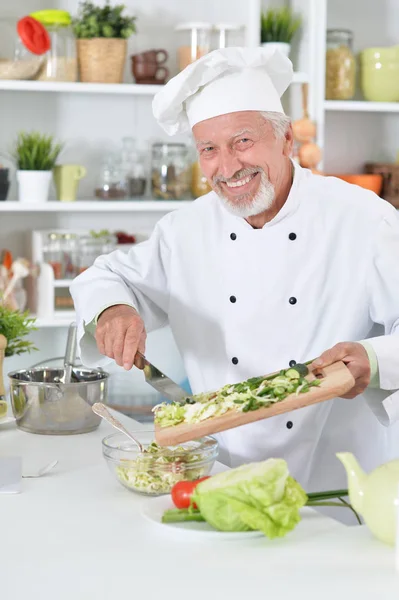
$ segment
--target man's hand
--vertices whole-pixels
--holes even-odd
[[[354,342],[344,342],[337,344],[330,349],[322,353],[321,356],[310,364],[308,368],[313,369],[327,366],[338,361],[343,361],[355,379],[355,384],[351,390],[341,397],[351,399],[359,395],[366,389],[370,382],[370,365],[368,356],[366,350],[360,343]]]
[[[145,350],[146,333],[143,321],[135,309],[126,305],[115,305],[105,310],[100,316],[97,323],[95,337],[98,349],[100,353],[113,359],[119,366],[123,366],[126,370],[130,370],[134,363],[138,368],[142,368],[140,357],[136,356],[137,350],[144,354]]]

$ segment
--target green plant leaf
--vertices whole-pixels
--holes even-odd
[[[260,25],[261,31],[261,42],[278,42],[291,43],[292,39],[302,23],[301,17],[297,15],[294,15],[290,8],[286,7],[280,9],[270,9],[262,13]]]
[[[108,0],[103,7],[96,6],[91,2],[86,0],[80,3],[78,13],[72,22],[75,35],[78,39],[91,39],[95,37],[112,38],[119,38],[126,39],[136,32],[136,17],[123,16],[123,13],[126,8],[125,4],[118,4],[112,7]]]
[[[45,171],[52,170],[62,149],[62,144],[56,144],[51,136],[44,135],[34,131],[30,133],[26,132],[20,132],[17,137],[16,143],[12,152],[12,156],[17,166],[18,170],[34,170]]]
[[[5,355],[7,357],[33,351],[37,349],[31,341],[25,339],[32,331],[36,331],[38,329],[34,326],[35,322],[35,319],[28,316],[29,315],[28,311],[23,312],[15,311],[1,304],[0,305],[0,333],[6,337],[7,341],[7,345]]]

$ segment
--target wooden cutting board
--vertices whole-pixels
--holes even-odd
[[[339,361],[318,371],[314,371],[305,377],[309,380],[321,379],[320,386],[311,388],[308,392],[299,395],[291,394],[283,400],[268,407],[245,413],[232,411],[220,416],[212,417],[201,422],[192,424],[182,423],[174,426],[163,428],[155,424],[155,438],[157,443],[162,446],[171,446],[226,430],[288,412],[338,397],[349,391],[355,383],[353,376],[343,362]]]

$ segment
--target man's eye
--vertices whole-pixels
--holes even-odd
[[[210,146],[204,148],[203,147],[202,152],[208,153],[206,152],[210,152],[214,150],[214,147]]]
[[[239,140],[239,143],[243,143],[244,144],[250,141],[249,138],[243,138]]]

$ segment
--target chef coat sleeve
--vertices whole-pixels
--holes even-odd
[[[75,279],[72,283],[70,289],[77,315],[78,335],[81,360],[86,366],[103,366],[111,361],[98,352],[92,325],[97,315],[107,306],[118,304],[126,304],[135,308],[143,319],[147,332],[160,328],[167,324],[169,299],[168,276],[170,257],[170,248],[166,240],[165,229],[166,217],[158,222],[149,240],[135,246],[127,253],[120,250],[98,257],[93,265]]]
[[[379,377],[379,390],[368,388],[364,395],[370,407],[382,423],[386,425],[399,420],[399,254],[399,220],[395,209],[388,206],[378,228],[372,249],[372,256],[368,280],[368,293],[370,301],[370,314],[372,321],[384,327],[385,335],[367,339],[367,343],[371,345],[377,357]]]

